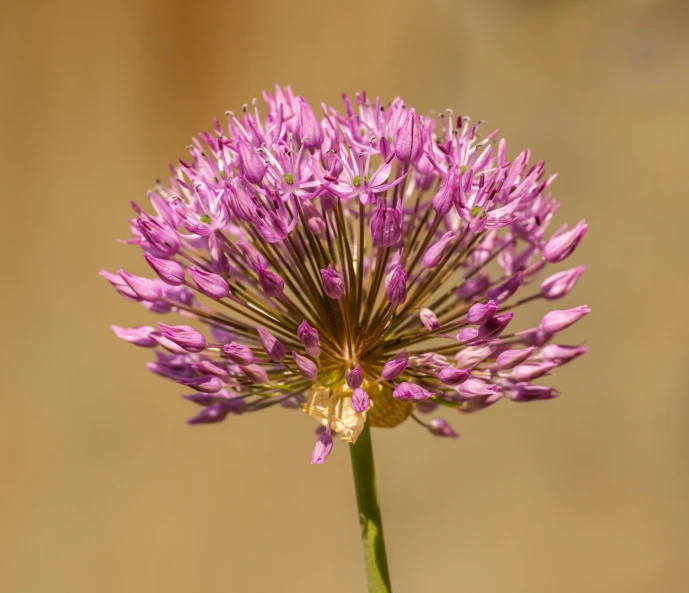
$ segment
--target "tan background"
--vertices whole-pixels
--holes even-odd
[[[0,592],[5,593],[352,592],[365,590],[347,449],[339,445],[324,467],[309,466],[314,424],[301,414],[280,410],[232,419],[218,427],[188,429],[183,422],[194,409],[177,397],[178,389],[144,371],[150,353],[117,341],[107,325],[152,322],[150,314],[118,298],[97,274],[99,267],[144,270],[136,250],[113,242],[127,234],[128,200],[140,200],[169,160],[182,156],[191,136],[229,108],[237,109],[275,81],[289,84],[312,101],[338,102],[340,90],[402,97],[422,110],[450,107],[501,128],[514,154],[527,145],[561,176],[554,187],[563,205],[559,221],[589,220],[591,232],[577,254],[588,270],[566,306],[588,303],[594,312],[569,334],[569,342],[587,339],[592,353],[557,374],[565,397],[544,405],[501,405],[473,417],[453,417],[464,438],[454,443],[431,438],[412,425],[374,435],[395,593],[436,591],[535,593],[686,592],[689,588],[689,320],[687,314],[689,119],[689,5],[682,0],[615,1],[349,2],[289,1],[185,3],[174,0],[118,2],[4,2],[0,8],[2,240],[2,412],[0,421]],[[546,310],[539,306],[523,314],[534,322]]]

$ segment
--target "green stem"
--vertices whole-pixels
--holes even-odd
[[[361,534],[367,575],[369,593],[391,593],[391,588],[385,546],[381,515],[378,499],[375,480],[375,470],[369,423],[366,423],[363,431],[359,436],[355,444],[351,446],[351,457],[361,530]]]

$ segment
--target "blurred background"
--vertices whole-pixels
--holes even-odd
[[[0,417],[0,589],[3,593],[354,592],[365,588],[348,451],[340,444],[323,467],[309,465],[315,424],[303,414],[282,409],[230,419],[219,426],[188,428],[184,422],[195,410],[178,396],[179,389],[144,370],[150,353],[118,341],[107,326],[151,323],[151,314],[120,299],[97,273],[100,267],[145,272],[138,250],[114,242],[128,235],[129,200],[141,201],[169,161],[184,155],[189,139],[227,109],[236,110],[276,82],[290,85],[312,102],[339,103],[340,91],[403,98],[422,112],[449,107],[501,129],[513,156],[527,146],[560,176],[553,188],[562,205],[558,222],[588,220],[590,231],[571,263],[585,263],[588,271],[560,309],[586,303],[594,312],[566,335],[569,343],[587,342],[591,353],[556,374],[563,397],[547,404],[499,405],[475,416],[449,416],[464,438],[451,442],[432,438],[412,423],[373,435],[395,593],[438,591],[536,593],[689,591],[689,317],[686,310],[689,197],[685,177],[689,160],[689,4],[683,0],[560,1],[550,0],[283,2],[180,2],[176,0],[17,2],[0,5],[0,105],[4,274],[2,297],[2,413]],[[523,313],[535,323],[546,310],[540,304]]]

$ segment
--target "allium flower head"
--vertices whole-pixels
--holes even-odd
[[[434,436],[458,436],[445,420],[419,418],[441,405],[464,412],[478,411],[502,399],[518,402],[552,399],[558,391],[531,383],[585,352],[587,348],[551,343],[557,335],[589,312],[586,306],[547,312],[537,328],[519,329],[517,309],[528,302],[553,300],[570,293],[584,269],[580,266],[536,279],[547,265],[569,258],[589,228],[583,221],[568,229],[548,230],[558,206],[548,191],[554,176],[546,175],[543,160],[531,165],[529,149],[508,158],[506,144],[495,131],[483,136],[477,124],[449,112],[437,118],[417,113],[398,98],[387,104],[359,93],[354,104],[345,96],[344,111],[323,105],[315,109],[288,87],[276,87],[274,94],[263,93],[268,112],[261,114],[256,103],[237,116],[231,112],[193,140],[189,156],[171,168],[168,183],[160,183],[149,193],[150,209],[134,205],[130,243],[140,246],[152,277],[142,277],[123,271],[101,273],[120,294],[155,313],[176,315],[179,319],[166,325],[112,328],[120,339],[157,351],[148,369],[197,393],[183,396],[201,408],[190,424],[218,423],[231,414],[256,412],[275,405],[301,409],[324,427],[313,452],[312,463],[322,463],[332,447],[332,435],[354,443],[367,422],[374,427],[395,427],[412,416]]]

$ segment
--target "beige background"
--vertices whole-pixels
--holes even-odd
[[[501,405],[473,417],[452,417],[464,436],[457,443],[433,439],[412,425],[374,435],[395,593],[436,591],[534,593],[686,592],[689,588],[689,403],[688,232],[689,216],[689,5],[684,0],[413,2],[248,1],[4,2],[0,8],[2,240],[2,411],[0,423],[0,590],[4,593],[352,592],[365,590],[347,449],[339,445],[324,467],[309,466],[314,424],[302,414],[277,410],[192,430],[183,423],[194,408],[178,398],[178,388],[144,371],[150,353],[117,341],[107,325],[152,322],[150,314],[118,298],[97,274],[100,267],[145,270],[137,251],[113,241],[127,235],[128,200],[140,200],[169,161],[181,156],[191,136],[229,108],[236,109],[276,81],[289,84],[312,101],[339,102],[339,92],[363,89],[389,99],[398,94],[422,110],[450,107],[501,128],[514,154],[527,145],[560,176],[554,188],[563,205],[559,221],[589,220],[591,232],[577,254],[588,270],[566,306],[588,303],[594,312],[568,335],[570,342],[587,339],[592,353],[557,373],[564,397],[544,405]],[[545,310],[540,305],[522,314],[535,322]]]

